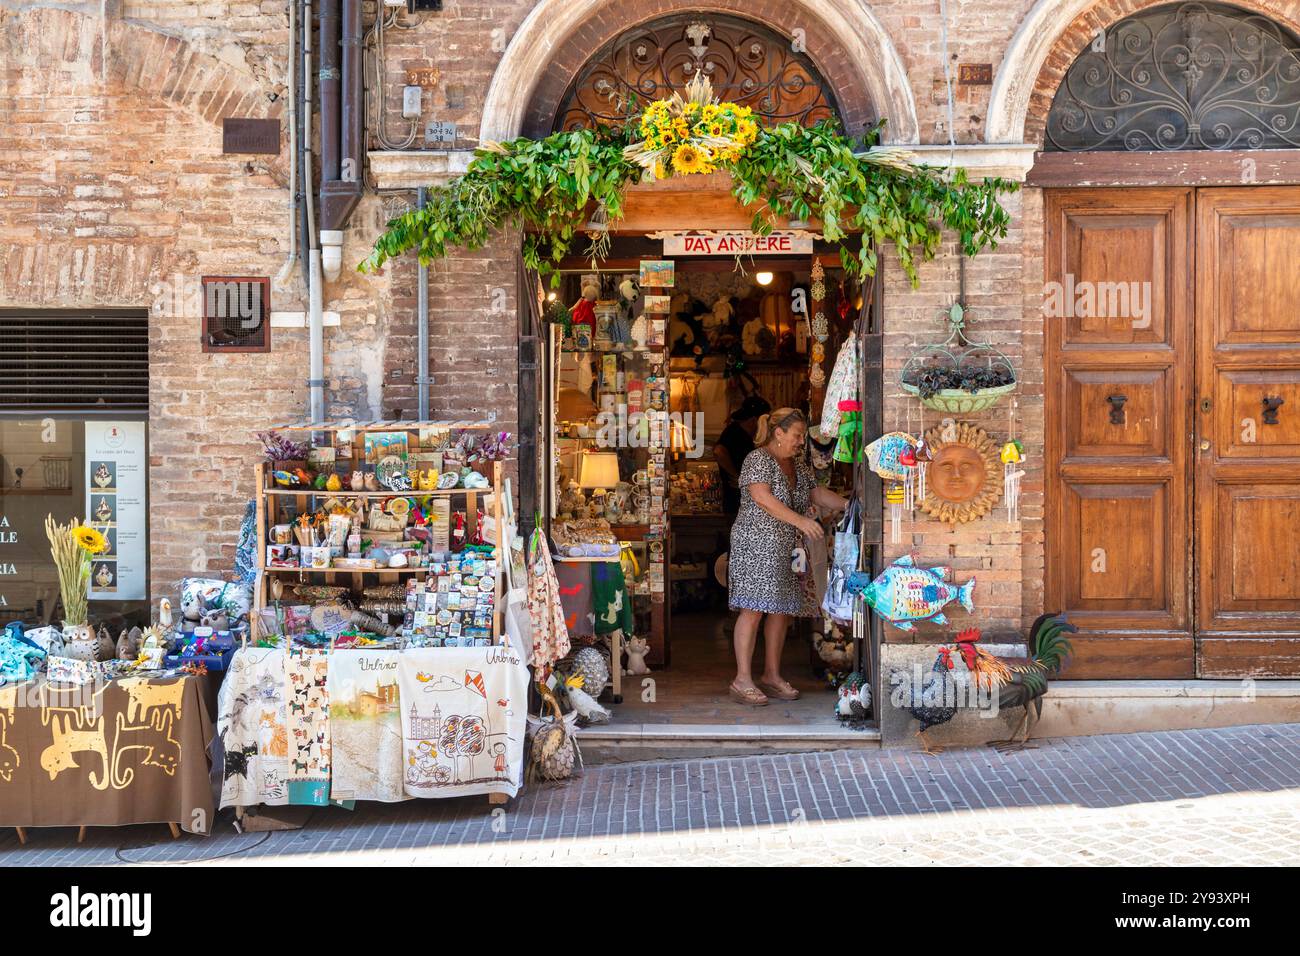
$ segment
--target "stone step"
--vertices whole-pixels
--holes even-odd
[[[763,724],[698,724],[614,723],[583,728],[578,734],[584,761],[591,765],[615,762],[680,759],[763,754],[811,752],[860,748],[879,748],[880,732],[875,723],[865,722],[860,725],[830,725],[820,722],[810,726]]]

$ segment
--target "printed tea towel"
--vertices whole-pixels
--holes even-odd
[[[328,804],[330,799],[330,765],[331,751],[329,717],[328,672],[330,655],[326,650],[296,649],[290,651],[286,667],[288,683],[288,728],[291,751],[288,778],[288,796],[290,804],[319,806]]]
[[[536,670],[539,679],[545,679],[555,662],[567,655],[570,649],[570,637],[562,606],[560,590],[546,537],[538,528],[532,534],[529,547],[528,590],[528,606],[532,623],[533,639],[531,663]]]
[[[392,802],[409,799],[403,788],[403,750],[398,677],[399,652],[395,650],[365,649],[336,649],[330,657],[328,681],[330,744],[332,762],[331,800],[359,799]]]
[[[501,792],[513,797],[521,786],[529,672],[516,651],[506,645],[486,648],[440,648],[408,649],[399,655],[397,669],[401,715],[405,793],[414,797],[446,797],[466,793]]]
[[[221,806],[283,805],[288,802],[288,742],[286,692],[286,657],[283,649],[244,647],[235,652],[219,694],[218,732],[224,746],[224,764],[222,775]]]

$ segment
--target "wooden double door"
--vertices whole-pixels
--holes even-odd
[[[1046,193],[1046,293],[1044,315],[1046,414],[1045,608],[1067,612],[1081,630],[1068,678],[1294,677],[1300,674],[1300,187],[1052,189]]]

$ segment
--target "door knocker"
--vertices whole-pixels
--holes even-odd
[[[1262,399],[1263,411],[1262,420],[1264,425],[1275,425],[1279,424],[1278,413],[1279,407],[1284,403],[1284,399],[1279,396],[1266,396]]]
[[[1126,415],[1124,410],[1124,406],[1127,400],[1126,396],[1121,394],[1115,394],[1107,397],[1107,400],[1110,405],[1109,422],[1114,425],[1124,425],[1126,422]]]

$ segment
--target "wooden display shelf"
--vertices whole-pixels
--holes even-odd
[[[261,569],[268,573],[283,573],[294,574],[302,572],[308,573],[341,574],[380,574],[387,573],[392,574],[417,573],[432,574],[431,568],[426,567],[402,567],[396,568],[386,567],[364,568],[338,567],[321,568],[305,567],[268,567]]]
[[[300,489],[275,487],[263,489],[265,494],[277,496],[326,497],[383,498],[441,496],[447,497],[459,494],[489,494],[494,488],[490,485],[486,487],[470,488],[459,487],[454,489],[394,491],[356,491],[346,490],[332,491],[321,489]]]
[[[398,421],[338,422],[297,421],[272,425],[270,430],[277,431],[364,432],[389,432],[423,430],[478,430],[495,429],[499,424],[494,420],[404,420]]]
[[[441,497],[465,496],[467,512],[477,512],[479,495],[492,495],[491,515],[498,539],[491,552],[479,552],[496,565],[495,593],[492,620],[492,636],[494,643],[500,642],[504,629],[504,615],[502,577],[508,557],[500,539],[503,533],[503,463],[495,460],[490,486],[482,488],[462,488],[425,491],[362,491],[275,487],[269,479],[271,467],[267,462],[257,462],[255,475],[256,501],[257,573],[250,619],[250,641],[262,635],[261,611],[270,604],[269,583],[275,579],[312,576],[317,582],[323,576],[326,583],[348,581],[352,590],[360,590],[369,582],[393,583],[414,575],[434,576],[431,567],[375,568],[329,567],[268,567],[266,560],[270,526],[278,522],[279,502],[287,498],[298,500],[340,498],[368,499]],[[278,431],[349,432],[399,432],[403,431],[489,429],[497,427],[495,421],[393,421],[389,422],[304,422],[279,424],[272,428]],[[360,468],[364,455],[361,443],[353,443],[352,459],[340,459],[332,465],[336,473],[349,473]]]

